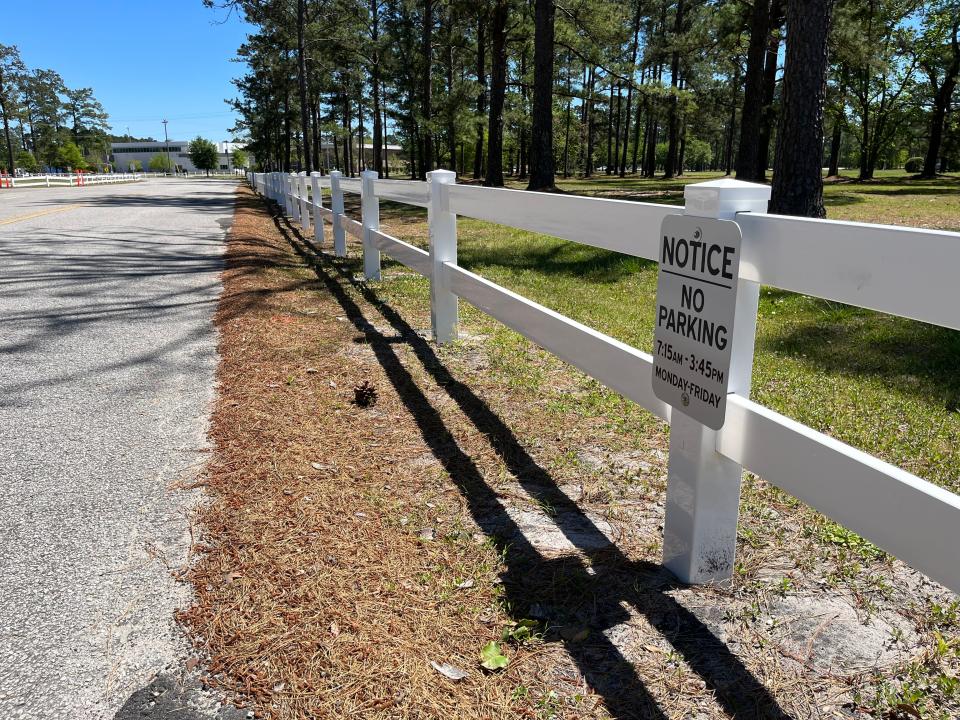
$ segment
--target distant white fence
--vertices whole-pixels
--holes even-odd
[[[137,173],[133,174],[110,173],[106,174],[93,174],[65,173],[63,174],[35,175],[17,177],[13,176],[0,176],[0,189],[8,187],[45,187],[78,186],[110,184],[140,181],[143,176]]]
[[[770,215],[765,214],[770,187],[726,179],[685,186],[685,207],[457,185],[451,171],[437,170],[424,182],[381,180],[372,171],[355,180],[332,174],[248,173],[248,181],[261,194],[275,201],[306,231],[313,225],[316,244],[324,243],[324,223],[331,225],[334,254],[346,255],[345,233],[362,240],[365,277],[379,280],[382,252],[430,280],[433,336],[440,343],[457,338],[457,298],[465,300],[671,424],[670,451],[664,535],[664,564],[686,583],[725,581],[733,572],[742,467],[748,469],[960,593],[960,497],[929,482],[749,400],[760,283],[960,330],[960,286],[955,275],[960,264],[960,233]],[[716,432],[658,400],[652,392],[652,356],[505,289],[457,265],[456,215],[471,217],[657,261],[660,225],[666,215],[683,214],[737,221],[743,236],[726,423]],[[428,208],[429,252],[379,230],[379,199]],[[344,192],[361,195],[361,222],[344,214]],[[330,207],[324,207],[322,188],[331,188]]]

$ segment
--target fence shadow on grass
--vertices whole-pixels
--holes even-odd
[[[391,383],[419,427],[422,436],[461,493],[474,520],[494,540],[508,567],[502,578],[509,605],[520,620],[534,604],[551,609],[550,621],[558,623],[578,622],[591,630],[585,641],[568,640],[553,631],[546,640],[562,642],[588,684],[602,696],[609,712],[616,718],[667,718],[665,713],[648,690],[638,669],[604,633],[631,616],[622,604],[628,603],[660,633],[714,694],[720,707],[731,717],[741,720],[790,718],[767,689],[698,616],[675,600],[667,591],[679,586],[661,565],[630,560],[614,547],[580,508],[561,491],[552,476],[529,455],[513,432],[493,410],[444,366],[431,345],[363,283],[355,281],[347,265],[324,254],[273,207],[276,228],[308,264],[365,338]],[[558,529],[591,560],[589,568],[580,557],[546,558],[535,548],[512,518],[471,457],[466,454],[396,352],[397,341],[406,343],[427,372],[485,437],[529,495],[537,502],[553,508]],[[386,321],[397,335],[386,336],[377,330],[345,287],[352,286]]]

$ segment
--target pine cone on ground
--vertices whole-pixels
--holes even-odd
[[[355,398],[356,405],[360,407],[367,407],[375,403],[377,399],[377,391],[369,380],[363,380],[362,382],[354,386],[353,390]]]

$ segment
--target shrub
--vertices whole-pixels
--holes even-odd
[[[911,157],[906,162],[904,166],[906,172],[911,173],[918,173],[923,170],[924,162],[924,158],[920,157]]]

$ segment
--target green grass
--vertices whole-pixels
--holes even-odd
[[[954,491],[960,488],[960,333],[920,323],[765,287],[761,295],[752,397],[764,405]],[[458,220],[460,264],[476,273],[629,344],[648,351],[652,347],[657,267],[655,263],[536,234],[465,218]],[[873,183],[842,181],[826,185],[825,196],[830,218],[960,229],[960,175],[926,182],[893,173],[882,173]],[[550,370],[523,360],[530,347],[523,339],[463,304],[464,325],[490,335],[495,347],[491,368],[511,385],[536,389]],[[693,174],[677,181],[607,178],[559,181],[560,189],[575,193],[680,204],[684,183],[706,180],[717,175]],[[574,399],[581,413],[607,418],[611,426],[627,430],[654,423],[650,415],[590,381]],[[382,291],[391,296],[424,302],[420,281],[404,281],[400,287],[386,282]],[[384,220],[409,216],[409,211],[384,204]]]

